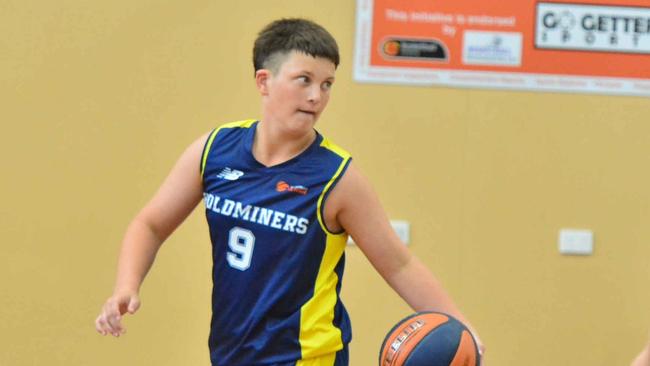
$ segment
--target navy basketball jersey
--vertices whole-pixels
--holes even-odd
[[[211,133],[204,149],[201,164],[206,214],[212,243],[213,267],[212,317],[209,345],[213,365],[225,366],[282,364],[300,366],[302,360],[334,353],[347,345],[352,337],[348,315],[339,298],[347,234],[330,232],[323,222],[323,204],[331,190],[345,171],[350,161],[350,155],[318,134],[314,142],[303,152],[294,158],[276,166],[266,167],[254,159],[252,149],[257,122],[250,120],[223,125]]]

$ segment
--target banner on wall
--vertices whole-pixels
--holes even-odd
[[[650,5],[647,0],[596,0],[548,1],[526,0],[496,2],[471,0],[357,0],[356,42],[354,68],[354,79],[360,82],[534,90],[650,96]]]

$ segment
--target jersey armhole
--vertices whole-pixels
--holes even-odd
[[[215,128],[209,135],[205,143],[201,157],[200,165],[199,170],[200,168],[200,175],[202,179],[203,179],[207,158],[211,149],[213,141],[216,136],[219,129],[220,128]]]
[[[347,169],[352,159],[349,155],[340,164],[338,169],[326,186],[320,196],[317,209],[318,211],[318,217],[321,228],[328,234],[333,235],[340,235],[345,233],[345,228],[340,231],[336,232],[331,231],[327,226],[325,222],[324,215],[324,211],[325,203],[329,195],[332,190],[336,185]]]
[[[206,164],[208,156],[211,150],[214,139],[221,129],[228,128],[249,128],[258,121],[254,119],[247,119],[249,120],[244,120],[232,122],[224,124],[219,127],[215,128],[210,134],[208,138],[204,147],[202,156],[200,164],[200,171],[201,179],[203,179]]]

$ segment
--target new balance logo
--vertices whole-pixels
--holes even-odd
[[[239,178],[244,175],[244,172],[226,167],[217,175],[217,178],[233,181],[237,180]]]

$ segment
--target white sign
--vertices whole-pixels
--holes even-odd
[[[516,33],[494,32],[482,31],[465,31],[463,39],[463,63],[470,65],[510,66],[520,66],[522,53],[522,33]]]
[[[650,8],[646,8],[626,6],[605,6],[552,3],[537,3],[535,34],[535,47],[545,49],[580,50],[626,53],[650,53]]]

